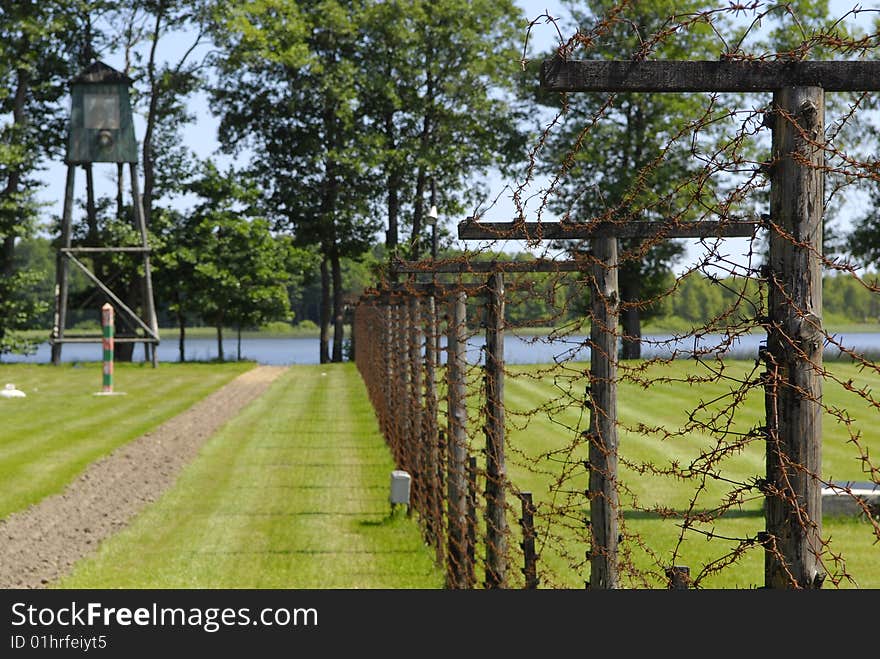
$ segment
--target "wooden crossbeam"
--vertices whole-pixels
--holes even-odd
[[[151,252],[151,248],[140,246],[120,246],[118,247],[78,247],[60,248],[59,251],[63,253],[75,254],[82,253],[147,253]]]
[[[541,87],[548,91],[569,92],[743,92],[772,91],[786,87],[801,86],[821,87],[826,91],[880,91],[880,61],[746,61],[734,60],[712,61],[614,61],[564,60],[559,57],[543,61],[540,76]]]
[[[63,344],[70,343],[103,343],[104,336],[90,336],[92,337],[76,336],[72,337],[66,335],[62,338],[54,338],[49,340],[53,343],[59,343]],[[158,338],[148,336],[142,337],[126,337],[114,336],[114,343],[144,343],[159,344]]]
[[[751,237],[763,225],[757,221],[729,220],[672,223],[656,221],[638,221],[614,223],[608,222],[585,223],[557,222],[550,223],[528,222],[478,222],[470,218],[458,224],[458,238],[466,240],[492,240],[505,239],[528,240],[560,240],[565,239],[578,240],[602,237],[637,238],[651,239],[733,237]]]
[[[422,274],[449,273],[461,274],[474,273],[515,272],[573,272],[582,271],[590,267],[589,263],[569,260],[561,261],[546,259],[535,259],[526,261],[430,261],[412,261],[396,260],[392,262],[390,267],[392,271],[403,274],[424,273]]]
[[[464,293],[470,297],[489,293],[489,288],[485,282],[400,282],[389,284],[383,288],[367,291],[361,296],[361,301],[374,300],[387,301],[391,298],[403,298],[414,295],[431,295],[437,297],[444,297]],[[509,291],[533,290],[535,282],[521,281],[505,283],[505,288]]]
[[[376,299],[385,300],[389,298],[405,297],[409,295],[430,293],[436,296],[443,296],[458,293],[474,294],[486,290],[486,283],[466,282],[398,282],[384,285],[382,288],[365,291],[361,299]]]
[[[72,262],[116,305],[117,309],[125,314],[145,331],[146,337],[150,339],[150,342],[159,342],[159,338],[156,332],[144,323],[134,311],[129,307],[112,291],[84,264],[80,261],[68,250],[61,253]],[[64,337],[52,337],[49,342],[60,344],[65,342]]]
[[[401,282],[392,284],[385,288],[381,292],[401,293],[424,292],[435,292],[439,294],[444,294],[462,292],[474,293],[486,288],[485,283],[465,282]]]

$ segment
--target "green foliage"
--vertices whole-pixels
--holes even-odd
[[[219,74],[211,89],[213,106],[221,115],[220,141],[228,152],[239,153],[248,146],[258,155],[249,162],[249,172],[260,182],[264,212],[275,228],[292,231],[300,245],[320,244],[322,254],[357,255],[368,249],[378,225],[368,212],[366,189],[368,179],[363,156],[367,134],[354,111],[355,71],[351,60],[359,17],[357,3],[321,2],[291,4],[264,0],[233,7],[218,7],[213,15],[212,34],[222,50],[214,62]]]
[[[409,258],[417,258],[424,250],[424,215],[428,204],[437,204],[445,216],[458,216],[484,199],[487,193],[482,178],[493,164],[510,176],[522,169],[525,138],[521,127],[525,113],[514,94],[524,19],[514,2],[445,0],[440,1],[367,2],[358,62],[362,105],[374,132],[373,162],[381,173],[382,185],[375,190],[384,196],[389,225],[388,247],[394,250],[397,224],[411,228]]]
[[[538,168],[545,174],[558,176],[553,194],[546,197],[548,207],[562,217],[578,221],[601,220],[623,222],[631,220],[696,219],[706,210],[693,201],[694,196],[709,197],[715,183],[700,173],[705,163],[694,157],[694,145],[713,139],[710,120],[715,114],[701,95],[669,94],[615,94],[613,104],[608,102],[608,94],[548,94],[537,90],[535,100],[561,112],[561,122],[549,135]],[[586,49],[575,54],[578,58],[627,60],[646,57],[662,59],[717,59],[718,42],[709,25],[699,22],[684,29],[668,32],[669,24],[702,8],[701,3],[689,1],[654,0],[618,6],[613,1],[597,0],[586,3],[568,3],[582,32],[591,36]],[[650,316],[654,308],[634,306],[657,296],[669,280],[671,264],[684,252],[680,241],[664,241],[650,245],[636,238],[619,241],[619,282],[625,335],[640,336],[640,318]],[[637,344],[626,343],[636,352],[625,357],[637,357]]]
[[[0,356],[9,352],[29,352],[34,347],[33,342],[17,334],[17,330],[27,329],[31,325],[32,319],[44,313],[48,305],[45,300],[41,300],[31,295],[20,295],[18,291],[27,291],[36,286],[40,281],[39,273],[24,270],[20,270],[8,276],[0,278],[0,318],[4,319],[0,325]]]
[[[200,200],[189,214],[163,213],[157,216],[156,233],[161,246],[156,253],[156,286],[178,316],[190,313],[217,327],[255,328],[273,320],[290,320],[290,303],[287,289],[292,269],[295,273],[302,267],[303,255],[286,238],[274,236],[270,231],[268,221],[258,215],[255,205],[258,193],[252,181],[233,171],[222,173],[209,161],[202,166],[201,175],[190,183],[188,190]]]
[[[39,272],[16,272],[15,253],[17,240],[31,236],[35,230],[39,211],[35,195],[40,186],[38,173],[42,159],[59,156],[65,137],[66,109],[60,101],[66,93],[68,81],[85,46],[81,41],[87,3],[79,0],[48,0],[39,2],[15,0],[0,0],[0,139],[0,276],[3,280],[0,292],[0,353],[16,347],[9,336],[10,331],[25,326],[44,311],[44,305],[34,301],[29,289],[39,278]]]
[[[868,275],[862,279],[844,274],[824,278],[823,287],[823,309],[826,321],[833,319],[859,323],[863,322],[876,323],[880,322],[880,281],[876,275]]]

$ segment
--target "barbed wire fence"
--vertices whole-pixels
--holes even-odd
[[[880,448],[877,357],[828,332],[822,324],[822,271],[852,278],[875,296],[880,292],[875,274],[853,262],[822,252],[822,223],[825,209],[863,184],[880,185],[876,151],[849,150],[848,129],[869,112],[880,69],[865,59],[880,47],[878,35],[850,35],[835,21],[825,32],[803,30],[803,42],[783,53],[748,53],[740,48],[759,17],[778,10],[758,2],[668,19],[625,63],[590,58],[602,36],[631,23],[625,1],[594,26],[561,43],[557,57],[542,64],[542,84],[548,91],[607,93],[540,194],[529,193],[541,151],[566,117],[567,99],[526,158],[530,169],[513,193],[518,215],[505,223],[484,221],[485,210],[459,224],[459,237],[472,244],[459,258],[390,263],[388,276],[364,294],[355,310],[356,362],[397,465],[413,475],[412,508],[452,587],[705,588],[717,583],[786,588],[859,586],[848,564],[848,542],[853,538],[880,558],[880,520],[876,505],[823,468],[823,447],[847,455],[833,466],[879,487],[880,472],[871,455]],[[626,194],[595,216],[581,217],[574,201],[558,222],[541,220],[584,146],[623,93],[705,93],[706,108],[669,126],[664,146],[638,169]],[[727,300],[722,311],[697,327],[665,337],[632,336],[619,328],[622,314],[663,305],[696,277],[705,277]],[[618,275],[667,240],[696,237],[703,253],[660,291],[637,299],[622,299]],[[658,47],[681,31],[747,12],[755,18],[732,46],[718,30],[719,62],[673,63],[651,61]],[[705,165],[670,191],[651,190],[652,174],[680,147]],[[840,540],[823,532],[822,493],[847,497],[861,513]],[[542,365],[524,366],[505,363],[505,338],[551,355]],[[764,91],[774,94],[751,110],[724,109],[726,94]],[[518,325],[511,310],[539,300],[544,301],[545,317]],[[523,241],[536,252],[534,260],[508,260],[499,251],[512,241]],[[725,251],[726,237],[747,238],[745,258],[734,259]],[[643,359],[621,359],[620,344],[629,340],[643,346]],[[746,358],[735,347],[755,334],[767,338]],[[826,91],[850,94],[826,118]],[[820,48],[838,61],[811,62],[806,55]],[[704,144],[698,136],[711,126],[721,138]],[[553,328],[541,336],[532,334],[534,324]],[[648,405],[648,397],[669,405]]]

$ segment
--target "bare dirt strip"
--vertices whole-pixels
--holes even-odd
[[[44,588],[68,572],[77,561],[97,550],[101,541],[127,525],[132,518],[173,484],[181,469],[196,456],[200,448],[222,425],[235,416],[249,403],[261,395],[285,369],[281,367],[257,366],[211,394],[188,410],[92,464],[59,495],[51,496],[21,512],[15,513],[0,522],[0,588]]]

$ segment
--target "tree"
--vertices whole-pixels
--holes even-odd
[[[874,181],[869,192],[867,209],[855,222],[847,242],[850,253],[861,261],[862,266],[877,269],[880,264],[880,183]]]
[[[617,222],[632,220],[695,219],[706,212],[697,200],[709,196],[714,182],[699,175],[704,164],[693,155],[691,138],[696,136],[696,128],[687,124],[707,115],[707,100],[697,94],[613,94],[570,94],[562,101],[559,94],[537,93],[541,103],[565,110],[559,127],[548,135],[539,169],[548,174],[561,176],[552,196],[547,197],[549,209],[579,222],[595,219]],[[708,23],[694,20],[684,29],[672,30],[669,17],[693,15],[703,4],[692,0],[656,0],[620,5],[610,0],[590,0],[583,11],[581,3],[567,2],[589,48],[575,56],[590,59],[717,59],[720,48],[717,38]],[[649,303],[666,289],[671,264],[684,252],[680,242],[664,241],[650,245],[639,239],[620,240],[620,262],[619,279],[624,360],[640,357],[641,323],[656,306]]]
[[[121,47],[125,54],[125,72],[135,79],[134,97],[145,117],[145,131],[142,142],[141,170],[143,177],[142,205],[146,227],[151,228],[154,214],[167,210],[173,196],[181,192],[181,183],[192,178],[195,157],[182,143],[183,129],[195,119],[187,107],[187,102],[202,83],[199,73],[201,64],[196,55],[203,39],[202,26],[204,2],[187,0],[146,0],[117,7],[106,19],[117,38],[112,45]],[[121,222],[133,222],[133,215],[123,202],[123,168],[120,164],[117,171],[117,189],[116,217]],[[123,297],[131,308],[136,309],[143,291],[135,276],[125,287]],[[184,47],[176,52],[174,60],[165,57],[169,36],[183,42]],[[117,359],[131,360],[133,343],[119,343],[116,352]],[[134,326],[127,326],[121,317],[120,333],[135,331]],[[96,262],[96,268],[101,269],[103,264]]]
[[[185,361],[185,330],[187,313],[195,314],[216,327],[219,359],[223,360],[223,327],[235,327],[240,334],[241,329],[261,326],[269,321],[290,319],[290,307],[287,289],[291,264],[298,268],[300,257],[286,239],[271,235],[268,221],[258,215],[256,204],[259,194],[254,183],[234,171],[220,172],[211,161],[203,163],[200,174],[186,188],[200,200],[188,214],[161,212],[156,219],[160,247],[157,253],[157,288],[170,302],[170,309],[176,314],[180,333],[180,360]]]
[[[29,323],[28,314],[39,312],[44,306],[19,299],[38,275],[17,269],[15,254],[18,241],[34,234],[39,209],[34,195],[40,186],[39,163],[60,156],[66,135],[66,109],[61,101],[67,94],[67,83],[82,58],[87,55],[84,38],[90,35],[89,12],[100,12],[102,3],[73,0],[0,0],[0,115],[3,119],[0,123],[0,279],[4,279],[0,299],[5,312],[0,315],[0,343],[10,330]]]
[[[448,216],[458,214],[485,194],[481,181],[490,166],[499,166],[507,175],[523,164],[523,111],[514,94],[519,56],[520,29],[525,23],[520,10],[511,1],[401,0],[367,3],[359,54],[359,91],[376,143],[374,160],[380,172],[387,220],[386,245],[390,255],[398,249],[399,225],[409,226],[408,257],[420,258],[426,207],[439,204]]]
[[[262,182],[264,207],[274,226],[292,232],[298,245],[318,244],[322,256],[321,279],[322,289],[320,359],[322,363],[332,360],[327,344],[331,317],[334,325],[332,361],[342,361],[343,331],[342,258],[362,255],[371,245],[378,225],[369,207],[371,180],[367,165],[369,133],[365,128],[355,93],[353,60],[361,18],[360,3],[332,1],[291,3],[278,0],[256,0],[233,7],[221,6],[215,11],[212,33],[222,53],[214,60],[219,75],[211,90],[214,107],[222,114],[220,140],[226,152],[243,154],[249,147],[254,153],[248,168],[252,176]]]

